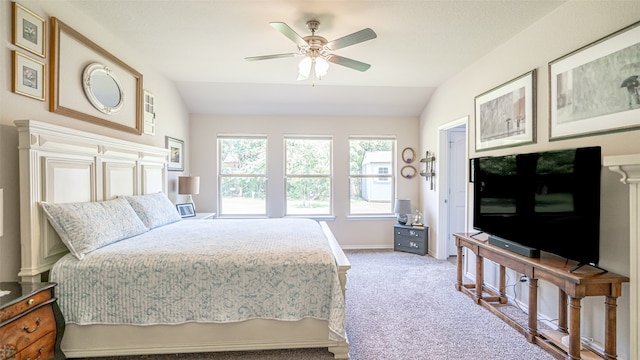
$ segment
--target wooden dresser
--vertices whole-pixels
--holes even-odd
[[[60,348],[60,343],[64,329],[64,321],[56,302],[53,291],[56,283],[31,283],[1,282],[0,291],[10,291],[10,293],[0,297],[0,360],[29,360],[66,359]]]

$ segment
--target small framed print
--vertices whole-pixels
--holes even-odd
[[[12,32],[13,44],[44,58],[45,56],[45,20],[16,2],[12,2],[12,15],[13,25]]]
[[[168,171],[184,171],[184,141],[173,138],[166,136],[166,148],[169,149],[169,156]]]
[[[536,115],[535,109],[536,103],[536,71],[535,69],[482,94],[475,98],[475,135],[476,151],[507,147],[535,143]]]
[[[45,85],[44,83],[45,79],[44,73],[45,69],[45,65],[41,62],[13,50],[13,71],[12,92],[43,101],[45,101],[45,97],[44,93]]]
[[[176,207],[178,212],[182,218],[192,217],[196,216],[195,209],[193,203],[185,203],[183,204],[176,204]]]

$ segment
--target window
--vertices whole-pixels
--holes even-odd
[[[395,150],[395,138],[351,137],[349,141],[350,149],[350,215],[386,215],[393,214],[392,202],[395,192],[394,156]]]
[[[267,150],[267,141],[266,136],[218,136],[219,192],[219,215],[266,215]]]
[[[331,154],[332,142],[331,138],[321,137],[285,137],[285,159],[286,215],[332,215],[331,196]]]

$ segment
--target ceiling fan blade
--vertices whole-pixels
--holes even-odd
[[[270,26],[277,30],[298,45],[299,47],[308,45],[306,41],[284,22],[270,22]]]
[[[353,69],[363,72],[369,69],[371,65],[359,61],[344,57],[332,54],[332,55],[327,56],[327,61]]]
[[[285,53],[283,54],[278,54],[259,56],[249,57],[245,57],[245,60],[250,61],[264,60],[281,58],[292,57],[296,56],[298,54],[296,53]]]
[[[366,41],[377,38],[377,34],[370,28],[367,28],[351,34],[329,42],[324,46],[330,50],[334,50],[357,44]]]

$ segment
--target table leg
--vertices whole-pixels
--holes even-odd
[[[457,265],[457,275],[456,290],[461,291],[462,287],[463,287],[462,278],[463,261],[462,256],[463,250],[462,252],[462,247],[459,243],[459,241],[456,237],[457,257],[456,261]]]
[[[501,304],[505,304],[508,302],[508,298],[506,294],[506,269],[504,265],[500,265],[499,270],[499,301]]]
[[[607,360],[614,360],[617,358],[616,351],[616,317],[617,299],[611,296],[607,296],[605,300],[606,307],[605,330],[605,356]]]
[[[528,315],[528,335],[527,337],[529,341],[533,341],[536,336],[538,335],[537,330],[537,313],[538,315],[537,306],[537,297],[538,283],[538,279],[533,278],[529,278],[529,284]]]
[[[475,298],[476,303],[479,303],[483,296],[483,257],[476,255],[476,300]]]
[[[559,288],[558,307],[558,330],[566,333],[568,331],[567,324],[567,295],[565,291]]]
[[[581,299],[572,297],[570,298],[569,329],[569,353],[566,360],[580,360],[580,319]]]

